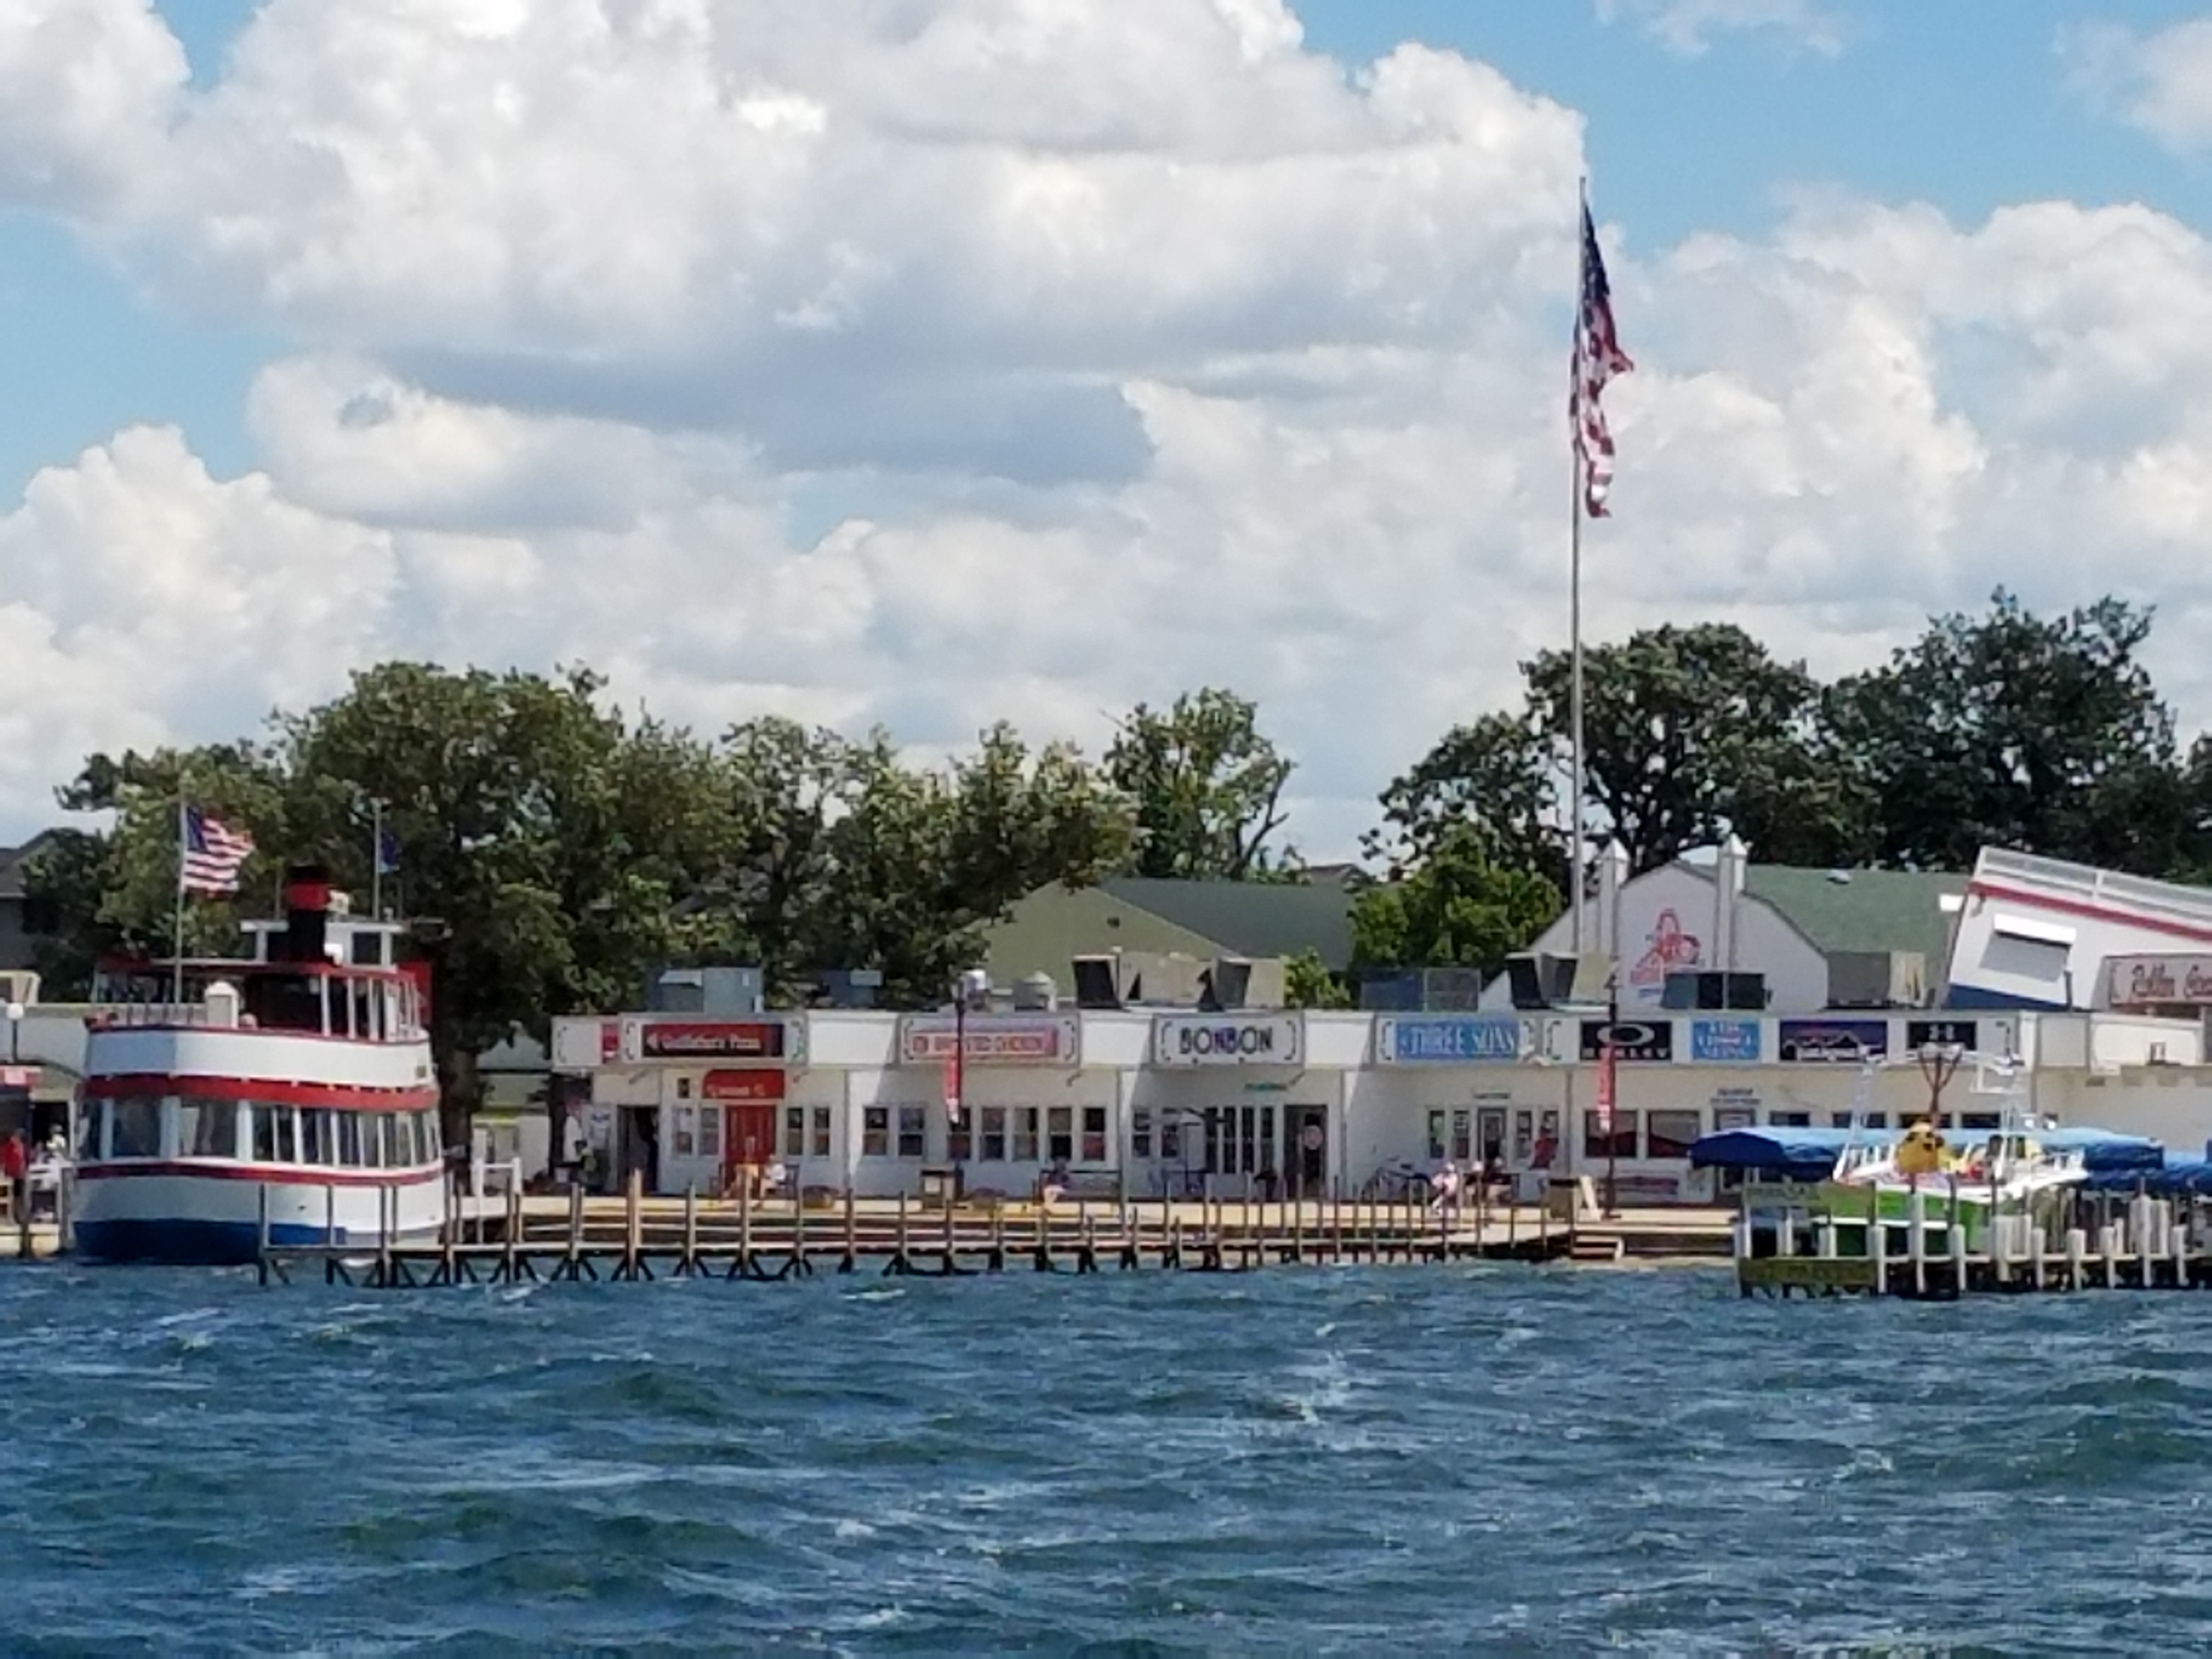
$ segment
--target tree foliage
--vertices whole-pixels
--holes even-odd
[[[1402,879],[1367,888],[1355,899],[1352,914],[1355,967],[1470,967],[1493,973],[1502,970],[1509,954],[1525,948],[1561,911],[1558,886],[1540,875],[1495,862],[1480,835],[1468,831],[1449,834]]]
[[[670,960],[759,962],[777,996],[793,1000],[826,968],[878,968],[890,996],[934,1003],[953,973],[981,954],[982,930],[1026,891],[1054,880],[1085,884],[1127,862],[1135,832],[1130,805],[1097,769],[1065,745],[1034,752],[1006,726],[983,732],[975,753],[944,769],[909,767],[881,732],[860,741],[775,720],[749,722],[715,742],[607,707],[601,681],[581,669],[549,677],[392,663],[357,674],[343,696],[275,720],[268,741],[92,758],[61,798],[69,809],[111,815],[112,829],[62,835],[33,862],[33,900],[54,928],[47,945],[60,990],[81,990],[100,952],[167,953],[173,921],[180,799],[250,831],[258,843],[236,900],[187,905],[187,946],[215,953],[234,949],[240,920],[270,909],[285,863],[322,861],[366,903],[375,811],[399,844],[397,900],[433,973],[433,1042],[449,1099],[464,1110],[477,1093],[471,1057],[518,1025],[543,1036],[557,1014],[634,1006],[651,965]]]
[[[1226,690],[1210,688],[1182,696],[1164,712],[1140,703],[1123,720],[1103,761],[1106,780],[1134,804],[1136,835],[1127,873],[1152,878],[1246,879],[1280,873],[1290,856],[1270,844],[1286,821],[1282,793],[1295,766],[1259,731],[1256,706]]]

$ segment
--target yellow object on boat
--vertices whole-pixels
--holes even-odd
[[[1895,1167],[1901,1175],[1911,1176],[1936,1174],[1942,1172],[1948,1160],[1948,1151],[1932,1123],[1923,1120],[1916,1121],[1905,1130],[1895,1153]]]

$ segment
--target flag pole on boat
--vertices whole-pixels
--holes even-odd
[[[184,953],[183,938],[186,890],[186,862],[189,842],[187,792],[184,781],[180,778],[176,817],[177,868],[173,922],[173,957],[172,1006],[181,1006],[183,1002]]]

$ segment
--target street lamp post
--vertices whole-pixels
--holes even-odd
[[[964,1159],[958,1155],[957,1133],[965,1126],[968,1136],[972,1141],[972,1123],[963,1126],[966,1106],[965,1070],[966,1066],[965,1022],[971,1006],[980,1007],[989,995],[989,975],[983,969],[971,968],[958,974],[952,987],[956,1030],[953,1057],[950,1069],[946,1101],[948,1111],[948,1157],[953,1170],[953,1196],[956,1200],[964,1194]]]
[[[9,1024],[9,1062],[11,1066],[20,1062],[20,1024],[26,1016],[27,1011],[25,1005],[17,1001],[10,1001],[5,1006],[5,1015]]]

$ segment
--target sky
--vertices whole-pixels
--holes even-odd
[[[1564,407],[1577,179],[1589,176],[1633,371],[1607,394],[1620,452],[1612,517],[1587,532],[1589,636],[1671,622],[1733,621],[1825,675],[1859,670],[2001,584],[2047,609],[2116,592],[2160,607],[2151,659],[2188,732],[2212,722],[2212,3],[2139,0],[13,0],[0,16],[0,844],[59,819],[52,793],[94,750],[228,738],[343,690],[349,671],[395,656],[498,667],[592,664],[622,702],[710,732],[763,712],[893,735],[937,757],[994,720],[1101,748],[1115,711],[1208,684],[1237,689],[1296,760],[1291,835],[1316,859],[1352,853],[1384,786],[1454,724],[1515,701],[1519,660],[1565,641],[1568,481]]]

